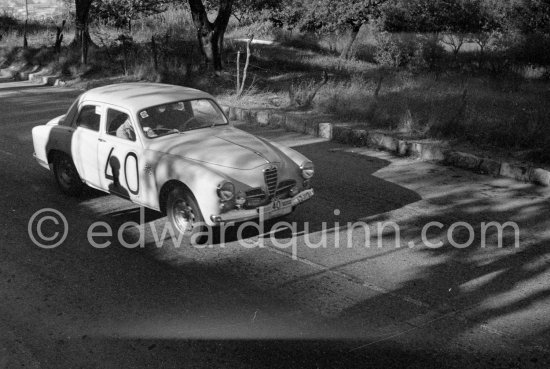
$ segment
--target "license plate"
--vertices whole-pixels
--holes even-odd
[[[313,189],[309,189],[311,190],[307,190],[299,194],[295,197],[296,203],[301,203],[309,199],[313,196]]]
[[[275,217],[288,214],[292,211],[292,199],[286,199],[282,200],[276,199],[271,204],[258,208],[258,211],[261,215],[262,213],[267,217]]]

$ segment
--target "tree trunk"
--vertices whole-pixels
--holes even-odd
[[[82,40],[85,39],[89,44],[90,40],[88,29],[88,16],[92,0],[75,0],[75,36],[73,40],[72,45],[76,47],[82,47]]]
[[[23,47],[26,49],[28,46],[27,32],[28,20],[25,20],[24,32],[23,39]]]
[[[89,38],[87,31],[82,31],[81,34],[81,44],[80,42],[81,50],[81,64],[86,65],[88,61],[88,36]]]
[[[350,59],[352,55],[352,47],[354,43],[363,24],[359,23],[352,26],[349,39],[341,53],[340,56],[343,59]]]
[[[197,30],[197,36],[200,48],[207,64],[211,66],[218,75],[223,68],[222,58],[224,34],[230,17],[233,0],[220,0],[218,14],[214,22],[209,21],[205,8],[201,0],[189,0],[190,7],[194,24]]]

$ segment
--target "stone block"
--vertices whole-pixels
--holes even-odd
[[[332,129],[333,125],[330,123],[319,123],[319,127],[318,131],[319,133],[319,137],[331,140],[332,138]]]
[[[261,126],[267,126],[269,123],[270,121],[271,111],[261,110],[256,112],[256,122]]]
[[[503,162],[500,169],[500,175],[504,177],[511,178],[525,182],[530,181],[530,172],[527,166],[523,166],[511,164],[506,162]]]
[[[539,168],[533,168],[530,172],[530,181],[537,184],[548,187],[549,185],[550,187],[550,172],[546,170]]]
[[[291,114],[288,114],[286,118],[285,127],[287,130],[296,132],[305,133],[305,123],[302,118],[302,117]]]
[[[441,147],[437,145],[429,144],[422,144],[421,153],[420,157],[422,160],[429,161],[444,161],[445,159],[445,150]]]
[[[457,167],[470,170],[478,170],[481,163],[482,159],[476,156],[471,154],[453,151],[447,151],[444,156],[444,161],[448,164]]]
[[[284,126],[286,121],[286,117],[285,114],[281,113],[272,113],[269,120],[269,124],[276,127],[282,127]]]
[[[495,176],[497,176],[500,174],[501,164],[500,162],[492,159],[484,158],[481,163],[479,169],[481,173],[488,174]]]
[[[399,140],[398,143],[398,149],[397,151],[398,155],[403,156],[409,156],[411,153],[411,148],[412,144],[408,142],[403,140]]]

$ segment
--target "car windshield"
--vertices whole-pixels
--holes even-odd
[[[193,100],[178,101],[151,107],[141,110],[138,115],[138,119],[141,127],[146,137],[150,138],[154,138],[170,134],[175,134],[197,129],[217,126],[227,124],[227,120],[217,105],[211,99],[197,99]]]

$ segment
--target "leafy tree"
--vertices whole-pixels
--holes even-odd
[[[497,17],[491,13],[489,7],[480,0],[415,0],[407,1],[403,0],[386,9],[384,29],[391,32],[409,32],[425,34],[431,34],[434,39],[439,39],[439,36],[444,36],[440,40],[452,48],[456,57],[465,41],[476,38],[480,46],[485,44],[491,32],[499,28],[499,23]]]
[[[222,57],[224,37],[228,22],[232,13],[232,8],[234,0],[220,0],[216,6],[209,2],[203,4],[202,0],[188,0],[193,22],[196,28],[198,41],[202,52],[205,57],[208,64],[211,64],[217,75],[222,71]],[[206,6],[215,8],[217,11],[217,16],[213,22],[209,20]]]
[[[516,45],[513,45],[513,53],[517,62],[546,66],[550,65],[550,0],[521,0],[514,3],[509,9],[507,16],[511,33],[519,33],[519,37],[516,37]]]
[[[277,0],[235,0],[233,6],[232,15],[237,19],[240,24],[249,24],[255,21],[260,21],[271,20],[276,12],[282,8],[283,1]]]
[[[524,34],[543,34],[550,35],[550,0],[522,0],[515,3],[510,7],[508,14],[515,27]]]
[[[132,22],[142,17],[162,12],[166,10],[166,5],[171,1],[167,0],[96,0],[93,4],[90,11],[94,18],[98,18],[113,21],[115,26],[120,28],[124,26],[128,28],[128,32],[131,33],[132,29]]]
[[[382,13],[381,9],[384,4],[390,2],[390,0],[303,0],[302,9],[305,10],[302,20],[302,30],[334,32],[340,30],[349,30],[350,36],[340,56],[346,58],[351,57],[351,52],[353,44],[362,26],[374,18],[380,17]]]

